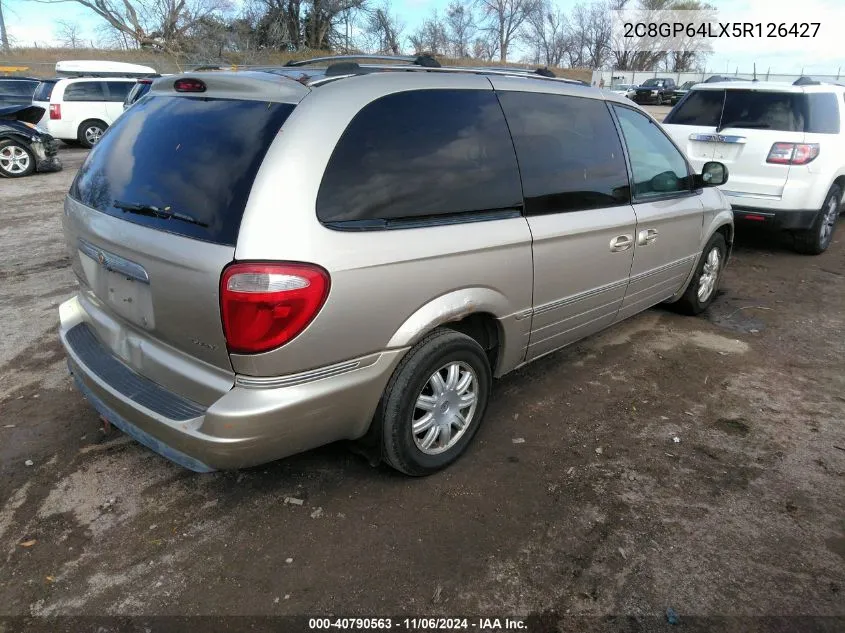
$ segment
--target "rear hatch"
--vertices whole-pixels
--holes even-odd
[[[81,300],[91,318],[89,323],[116,355],[141,375],[155,366],[146,356],[144,340],[152,347],[160,345],[185,358],[183,365],[147,377],[184,394],[191,363],[197,361],[231,373],[231,367],[220,317],[219,286],[222,269],[233,260],[239,227],[254,178],[272,141],[307,89],[297,82],[268,75],[263,78],[247,73],[191,77],[187,85],[202,91],[177,93],[172,86],[185,78],[158,80],[147,98],[138,102],[116,121],[90,153],[72,185],[65,207],[65,234],[73,265],[82,287]]]
[[[665,122],[666,129],[688,154],[697,169],[707,160],[719,161],[728,166],[730,177],[725,189],[737,193],[776,198],[781,197],[790,173],[789,161],[778,163],[769,161],[773,147],[787,148],[791,145],[809,142],[816,133],[830,133],[834,126],[838,131],[838,111],[834,93],[806,93],[801,88],[779,89],[763,85],[759,88],[696,89],[670,113]]]

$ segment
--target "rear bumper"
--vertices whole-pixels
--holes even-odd
[[[102,344],[85,321],[63,321],[60,327],[60,338],[68,357],[69,368],[80,391],[100,414],[136,440],[172,461],[197,472],[246,467],[272,461],[334,441],[361,437],[367,430],[382,392],[405,350],[391,350],[319,370],[277,378],[239,378],[233,388],[208,407],[193,402],[160,386],[131,369]]]
[[[799,230],[810,229],[818,216],[819,210],[773,210],[766,208],[760,208],[740,206],[732,206],[736,223],[747,225],[754,224],[770,228],[784,230]]]

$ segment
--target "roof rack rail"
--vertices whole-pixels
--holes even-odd
[[[287,67],[298,67],[305,66],[316,63],[331,62],[337,63],[346,62],[354,62],[355,60],[370,61],[394,61],[407,63],[425,67],[440,67],[439,63],[431,54],[423,54],[416,56],[384,55],[372,55],[363,54],[359,55],[340,55],[319,57],[301,60],[290,60],[284,65]]]
[[[305,85],[316,86],[327,83],[339,78],[385,71],[405,72],[409,71],[476,74],[532,78],[558,82],[578,86],[591,87],[588,83],[574,79],[556,77],[549,69],[540,69],[532,70],[528,69],[504,68],[494,66],[472,67],[408,65],[360,65],[354,62],[342,62],[329,65],[324,75],[312,78]]]
[[[802,76],[794,81],[792,85],[800,86],[805,85],[819,85],[822,83],[807,76]]]

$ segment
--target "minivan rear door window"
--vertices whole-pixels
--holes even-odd
[[[71,197],[101,212],[152,228],[222,245],[234,245],[249,193],[266,152],[282,125],[294,108],[293,104],[246,100],[172,96],[152,96],[140,101],[118,118],[89,155],[71,188]]]
[[[503,112],[493,92],[480,90],[418,90],[391,94],[374,101],[357,114],[342,135],[329,161],[317,198],[317,213],[319,220],[333,228],[351,230],[407,227],[412,224],[497,218],[505,214],[520,214],[522,195],[516,157]]]

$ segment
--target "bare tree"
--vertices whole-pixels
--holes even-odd
[[[448,53],[448,39],[444,22],[442,17],[437,9],[433,9],[432,13],[413,34],[409,36],[409,40],[416,54],[427,53],[438,55],[444,55]]]
[[[231,0],[35,0],[47,4],[54,4],[62,2],[75,2],[89,9],[101,18],[115,30],[134,40],[139,46],[175,52],[183,50],[192,30],[204,19],[218,17],[228,14],[232,7]]]
[[[74,49],[84,46],[83,40],[80,27],[77,22],[65,20],[57,20],[54,35],[63,47]]]
[[[610,5],[606,2],[600,0],[588,5],[582,3],[575,6],[571,16],[571,29],[572,45],[567,53],[571,67],[579,67],[600,68],[609,59],[613,48],[612,44],[613,34],[610,10]]]
[[[472,56],[475,58],[487,61],[492,61],[499,51],[493,38],[489,37],[489,33],[485,33],[483,37],[477,37],[473,44],[473,51]]]
[[[401,53],[401,38],[404,26],[397,16],[391,13],[391,7],[388,0],[386,0],[382,5],[366,13],[363,28],[368,48],[378,53],[397,55]]]
[[[453,0],[446,10],[446,32],[451,54],[456,58],[462,58],[469,57],[471,44],[477,28],[472,4],[463,3],[458,0]]]
[[[565,15],[559,7],[553,5],[551,0],[540,0],[529,15],[527,19],[525,40],[532,48],[534,55],[534,61],[549,66],[560,66],[565,54],[572,49],[572,40],[569,23]]]
[[[518,36],[525,22],[534,9],[537,0],[478,0],[485,22],[485,30],[496,40],[501,61],[507,61],[507,57],[510,46]]]
[[[3,13],[2,0],[0,0],[0,48],[4,52],[8,53],[10,49],[9,39],[7,33]]]

